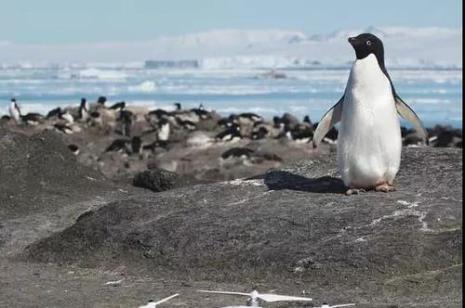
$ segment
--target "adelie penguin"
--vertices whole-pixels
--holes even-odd
[[[85,98],[81,98],[80,107],[79,105],[78,114],[78,120],[82,122],[86,122],[89,118],[90,117],[89,112],[89,107],[87,102]]]
[[[426,143],[427,134],[420,120],[413,110],[402,100],[396,92],[390,77],[385,67],[383,42],[373,34],[365,33],[348,39],[355,51],[356,59],[352,67],[344,95],[323,117],[319,123],[314,135],[314,146],[318,146],[327,133],[336,123],[341,122],[338,136],[337,151],[338,169],[347,188],[347,194],[357,193],[358,191],[371,189],[386,192],[395,190],[393,184],[400,165],[401,153],[402,146],[400,124],[398,114],[412,123],[414,128]]]
[[[36,125],[41,121],[43,120],[43,116],[41,114],[35,113],[27,113],[26,115],[22,115],[21,112],[20,108],[15,98],[12,98],[11,101],[9,109],[10,117],[15,120],[16,123],[18,124],[22,122],[27,124],[30,125]]]

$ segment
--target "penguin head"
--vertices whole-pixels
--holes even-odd
[[[105,96],[100,96],[97,101],[98,104],[103,105],[106,103],[107,99]]]
[[[356,54],[357,59],[362,59],[366,57],[371,54],[374,54],[378,60],[379,64],[384,63],[384,49],[382,41],[374,35],[369,33],[364,33],[354,37],[349,37],[348,40],[354,49]]]

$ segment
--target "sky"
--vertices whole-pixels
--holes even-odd
[[[159,37],[206,31],[216,29],[242,29],[246,30],[281,29],[303,31],[310,34],[325,34],[344,29],[357,29],[372,26],[444,27],[455,28],[462,27],[462,1],[458,0],[278,0],[89,0],[0,0],[0,41],[8,41],[18,43],[36,43],[57,44],[116,41],[141,41],[154,39]]]

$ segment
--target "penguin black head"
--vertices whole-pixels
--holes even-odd
[[[163,126],[170,123],[169,122],[166,118],[161,118],[158,123],[160,128],[162,126]]]
[[[362,59],[366,57],[371,54],[375,55],[380,65],[384,63],[384,49],[382,41],[374,35],[369,33],[364,33],[354,37],[347,38],[349,42],[355,50],[357,59]]]
[[[103,105],[104,105],[107,100],[108,99],[104,96],[100,96],[98,99],[97,103]]]

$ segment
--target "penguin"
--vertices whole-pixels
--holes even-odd
[[[108,109],[112,110],[121,111],[126,107],[126,105],[125,101],[120,101],[122,102],[118,102],[109,107]]]
[[[218,133],[215,137],[216,140],[221,141],[226,141],[233,142],[238,141],[242,139],[242,136],[240,132],[240,126],[234,123],[233,125],[222,132]]]
[[[167,150],[168,148],[168,142],[164,141],[158,141],[158,140],[149,144],[143,145],[142,144],[142,149],[145,150],[149,150],[153,152],[158,148],[163,148],[161,149]]]
[[[400,123],[398,114],[412,123],[417,132],[426,143],[427,134],[421,121],[415,113],[400,97],[396,92],[390,77],[385,67],[384,58],[384,49],[382,41],[374,35],[369,33],[365,33],[347,39],[355,51],[356,59],[352,66],[344,94],[340,100],[325,114],[319,123],[314,135],[313,143],[316,148],[326,134],[336,123],[341,122],[339,132],[337,146],[337,153],[338,169],[347,188],[346,194],[351,194],[370,189],[377,191],[387,192],[395,190],[393,185],[394,179],[399,169],[402,149]]]
[[[264,139],[268,136],[269,132],[269,131],[266,127],[262,126],[259,127],[259,128],[253,131],[251,136],[252,140],[257,140]]]
[[[63,120],[68,124],[70,125],[74,123],[74,117],[68,112],[70,111],[63,111],[59,113],[59,118]]]
[[[41,114],[37,113],[29,113],[21,117],[21,120],[27,124],[30,125],[35,125],[39,124],[43,117]]]
[[[163,118],[159,121],[158,126],[159,128],[157,133],[157,137],[159,141],[168,141],[170,133],[170,123],[165,119]]]
[[[307,115],[305,115],[303,119],[303,123],[309,125],[307,126],[313,127],[313,125],[312,121],[311,121],[309,116]]]
[[[176,110],[177,111],[181,111],[182,109],[181,103],[177,102],[174,103]]]
[[[73,154],[77,156],[77,154],[78,156],[80,151],[78,146],[74,144],[70,144],[69,143],[68,148]]]
[[[105,152],[110,152],[114,151],[116,152],[123,151],[126,153],[130,153],[130,151],[128,147],[131,142],[131,140],[127,139],[115,139],[105,150]]]
[[[190,111],[196,114],[200,119],[205,120],[209,118],[210,117],[210,113],[204,108],[203,104],[200,104],[198,108],[194,108],[190,109]]]
[[[73,132],[72,128],[66,124],[60,123],[55,123],[53,126],[55,129],[65,134],[72,134]]]
[[[121,123],[121,134],[125,136],[130,136],[131,134],[131,130],[133,122],[134,115],[131,111],[127,110],[121,110],[118,117],[117,121]]]
[[[97,101],[97,105],[98,104],[102,106],[105,106],[105,104],[107,100],[108,99],[104,96],[100,96]]]
[[[249,159],[254,152],[253,150],[246,148],[242,148],[236,147],[228,150],[223,153],[222,152],[221,159],[225,160],[226,159],[240,158],[243,159]]]
[[[27,113],[26,115],[22,115],[21,112],[20,108],[15,98],[12,98],[11,101],[9,109],[10,116],[14,119],[16,123],[24,122],[28,125],[35,125],[39,124],[39,122],[43,120],[44,117],[41,114],[37,113]]]
[[[89,118],[90,117],[89,113],[89,109],[88,104],[85,98],[81,98],[80,107],[79,105],[78,114],[78,120],[82,122],[86,122]]]
[[[134,136],[131,140],[131,149],[132,153],[130,154],[140,154],[142,149],[142,141],[140,137],[136,136]]]
[[[10,116],[16,123],[20,123],[21,119],[21,112],[18,104],[17,103],[15,98],[12,98],[11,101],[9,108],[9,112]]]
[[[55,108],[49,111],[46,116],[46,119],[49,119],[55,117],[59,117],[62,112],[62,109],[60,107],[56,107],[58,108]]]

